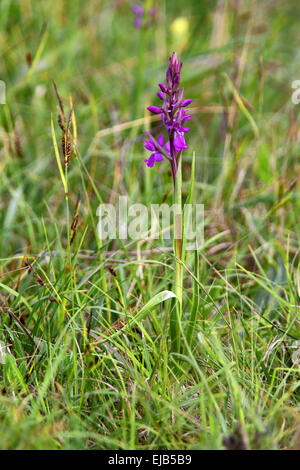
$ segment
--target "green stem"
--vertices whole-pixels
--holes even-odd
[[[182,169],[181,158],[179,158],[175,181],[174,192],[175,215],[174,218],[174,243],[175,265],[175,271],[174,288],[177,299],[176,305],[173,309],[171,313],[170,325],[172,346],[172,351],[179,353],[180,351],[180,323],[182,315],[183,280],[182,266],[181,262],[182,258]]]

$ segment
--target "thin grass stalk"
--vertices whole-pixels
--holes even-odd
[[[198,252],[196,249],[194,252],[194,274],[195,278],[193,281],[193,294],[192,303],[189,321],[186,333],[186,341],[190,349],[192,346],[192,340],[196,325],[197,316],[199,301],[199,285],[197,281],[199,273],[199,257]]]

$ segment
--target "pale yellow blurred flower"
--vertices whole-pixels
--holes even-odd
[[[171,24],[170,28],[172,36],[172,42],[174,49],[175,49],[180,53],[187,45],[189,37],[189,22],[187,18],[185,17],[177,17]]]

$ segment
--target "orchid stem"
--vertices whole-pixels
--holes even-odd
[[[175,266],[175,271],[174,288],[177,299],[176,305],[171,313],[170,326],[171,333],[172,351],[178,353],[180,352],[180,323],[182,315],[183,279],[182,266],[181,262],[182,254],[182,169],[181,158],[179,157],[177,165],[177,169],[174,181],[174,202],[175,206],[174,219],[174,244]]]

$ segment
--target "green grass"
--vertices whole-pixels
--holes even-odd
[[[96,1],[82,2],[2,0],[0,4],[0,77],[7,85],[7,105],[0,105],[0,337],[3,355],[0,367],[0,449],[215,449],[246,447],[252,449],[291,449],[300,447],[299,365],[296,359],[300,315],[299,228],[300,198],[296,180],[300,170],[298,106],[291,103],[292,81],[300,79],[298,41],[300,13],[298,0],[254,2],[227,2],[224,11],[217,1],[177,0],[156,2],[157,14],[155,25],[144,31],[133,29],[129,2]],[[185,96],[193,98],[193,118],[183,161],[183,200],[189,196],[192,158],[195,151],[194,201],[205,205],[205,244],[196,257],[191,252],[182,265],[184,284],[179,355],[172,352],[169,325],[174,274],[174,258],[171,251],[162,250],[159,242],[112,242],[102,246],[96,235],[98,203],[115,201],[118,195],[127,195],[131,203],[172,203],[172,181],[167,161],[150,171],[145,165],[141,131],[152,126],[144,110],[149,103],[156,104],[156,84],[163,80],[168,56],[175,47],[184,63],[182,72]],[[57,123],[59,109],[52,81],[56,82],[67,116],[74,102],[73,139],[75,121],[78,134],[66,173],[61,155],[61,131]],[[174,32],[174,19],[184,16],[188,22],[188,31]],[[71,226],[78,197],[80,201],[78,223],[73,243]],[[122,328],[110,326],[120,319]],[[60,155],[55,154],[54,134]]]

